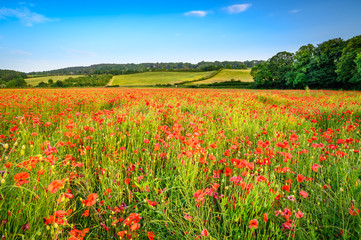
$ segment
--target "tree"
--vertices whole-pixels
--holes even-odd
[[[342,50],[342,54],[338,63],[337,62],[337,67],[336,71],[337,75],[337,81],[347,88],[347,86],[351,87],[355,87],[355,86],[360,84],[361,83],[361,79],[359,74],[358,74],[356,62],[357,54],[361,53],[361,35],[352,38],[347,41],[346,40],[346,45],[344,49]]]
[[[27,85],[26,81],[24,79],[20,78],[16,78],[16,79],[9,81],[6,85],[6,87],[11,88],[19,88],[26,87]]]
[[[262,63],[252,68],[252,75],[254,79],[256,86],[262,88],[269,88],[273,87],[273,82],[271,73],[269,69],[269,61]]]
[[[273,85],[278,88],[282,88],[286,86],[286,74],[291,71],[293,70],[294,59],[294,55],[295,54],[284,51],[278,53],[267,61],[269,62],[268,67],[268,68],[272,78]]]
[[[291,77],[293,78],[288,78],[287,84],[292,87],[295,88],[303,88],[308,85],[307,84],[307,79],[309,78],[310,70],[310,64],[312,60],[314,57],[315,52],[315,48],[312,44],[308,44],[301,47],[299,49],[295,54],[294,59],[295,57],[294,70],[295,74]]]
[[[337,83],[336,65],[339,60],[341,56],[344,45],[344,41],[340,38],[336,38],[324,42],[318,45],[314,52],[315,57],[311,59],[310,66],[310,72],[309,76],[308,83],[310,87],[319,88],[336,88],[339,86]]]
[[[49,84],[53,84],[55,82],[51,79],[49,79],[48,82]]]
[[[56,83],[52,85],[55,87],[64,87],[64,82],[59,80],[58,80],[55,82]]]

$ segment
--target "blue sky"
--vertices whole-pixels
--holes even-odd
[[[28,72],[54,69],[72,66],[84,66],[101,63],[181,62],[190,62],[195,63],[203,60],[208,61],[267,59],[280,51],[295,52],[301,46],[309,43],[317,44],[332,38],[340,37],[346,40],[361,33],[361,0],[306,0],[300,1],[278,0],[253,0],[245,1],[231,0],[169,1],[157,0],[153,1],[145,0],[106,0],[98,1],[42,0],[26,1],[0,0],[0,69],[10,69]]]

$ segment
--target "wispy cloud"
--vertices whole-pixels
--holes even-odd
[[[11,51],[12,54],[17,55],[25,55],[29,56],[33,54],[32,53],[25,51],[17,49],[18,50],[15,50]]]
[[[252,6],[250,5],[252,4],[240,4],[236,5],[232,5],[225,8],[223,9],[230,14],[237,14],[245,11]]]
[[[301,9],[295,9],[288,12],[292,14],[298,13],[302,11]]]
[[[67,54],[72,55],[85,56],[92,57],[96,55],[94,52],[85,51],[74,49],[72,49],[61,47],[62,51],[63,49]]]
[[[204,17],[210,12],[204,11],[190,11],[183,14],[186,16],[193,16],[200,17]]]
[[[52,21],[52,20],[48,18],[43,15],[33,12],[26,7],[13,9],[12,9],[4,7],[0,9],[0,19],[5,19],[14,18],[19,20],[25,25],[30,27],[34,25],[35,24],[47,22]]]

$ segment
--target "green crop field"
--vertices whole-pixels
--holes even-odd
[[[246,82],[253,82],[252,76],[250,74],[250,69],[245,70],[225,69],[221,71],[217,74],[217,75],[209,79],[208,79],[201,81],[194,82],[189,84],[193,85],[198,84],[208,84],[217,82],[221,82],[230,81],[233,79],[236,81],[241,80],[239,81]]]
[[[79,77],[83,75],[61,75],[59,76],[46,76],[40,77],[28,78],[24,80],[29,84],[33,86],[35,86],[41,82],[49,83],[48,82],[48,80],[51,79],[55,82],[59,80],[62,81],[70,77],[74,77],[73,78]]]
[[[123,75],[114,76],[112,80],[110,85],[131,86],[143,86],[161,84],[172,84],[199,79],[208,76],[214,72],[147,72],[145,73],[139,73],[135,74]]]

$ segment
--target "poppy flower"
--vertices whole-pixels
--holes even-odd
[[[298,218],[302,218],[304,215],[304,213],[299,210],[296,214],[295,212],[295,216]]]
[[[304,181],[305,177],[303,175],[299,174],[297,176],[297,180],[300,184],[301,183]]]
[[[204,228],[201,232],[201,236],[208,236],[208,231],[205,229]]]
[[[148,234],[147,235],[149,240],[154,240],[155,235],[152,231],[148,231]]]
[[[25,172],[20,172],[22,173],[18,173],[14,175],[14,181],[16,182],[16,186],[21,186],[19,185],[25,184],[29,182],[27,179],[29,178],[29,173]]]
[[[91,206],[95,204],[96,202],[97,197],[98,199],[98,195],[95,193],[93,193],[89,195],[86,200],[82,200],[82,203],[86,206]]]
[[[258,227],[258,220],[257,219],[253,219],[249,221],[249,227],[250,229],[254,228],[257,229]]]
[[[268,220],[268,216],[266,212],[264,215],[264,221],[267,223],[269,219]]]
[[[89,210],[85,210],[83,214],[82,215],[82,216],[87,217],[89,216]]]
[[[63,180],[55,180],[49,184],[48,189],[50,193],[54,193],[58,191],[58,190],[64,186]]]
[[[301,189],[300,194],[303,198],[307,198],[308,197],[308,193],[302,190]]]

